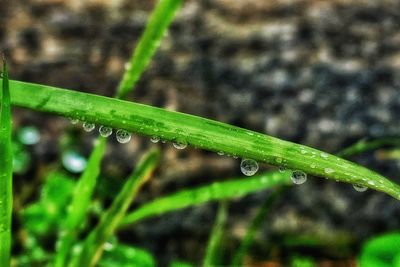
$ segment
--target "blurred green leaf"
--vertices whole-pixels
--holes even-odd
[[[98,264],[99,267],[112,267],[116,266],[123,267],[138,267],[136,266],[145,267],[151,267],[156,266],[155,261],[153,257],[150,253],[145,250],[130,246],[122,244],[116,244],[109,248],[106,248],[102,257]]]
[[[170,263],[169,267],[192,267],[194,266],[186,262],[178,261],[174,261]]]
[[[297,255],[292,258],[291,266],[294,267],[312,267],[316,266],[312,258],[307,257],[298,255]]]
[[[54,172],[49,174],[41,191],[40,199],[27,207],[21,212],[22,223],[27,231],[35,235],[46,235],[50,233],[56,232],[57,226],[65,219],[68,200],[69,200],[72,192],[74,183],[72,179],[62,173]]]
[[[359,261],[360,267],[400,267],[400,260],[399,262],[400,254],[400,232],[396,232],[392,233],[388,233],[371,239],[365,243],[361,251],[361,256],[360,254]]]

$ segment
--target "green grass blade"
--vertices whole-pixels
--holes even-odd
[[[172,22],[175,13],[182,3],[182,0],[160,0],[150,18],[145,30],[128,64],[128,67],[118,87],[117,98],[124,98],[135,85],[138,80],[150,61],[167,29],[168,25]]]
[[[184,190],[167,196],[156,199],[144,205],[131,213],[127,214],[120,224],[124,226],[135,223],[146,218],[161,215],[172,211],[202,204],[206,202],[241,197],[253,192],[261,191],[278,185],[287,184],[291,184],[290,175],[288,172],[283,173],[275,172],[271,172],[260,175],[256,175],[252,177],[241,178],[220,182],[215,182],[209,185],[198,187],[197,188]]]
[[[228,216],[228,207],[227,202],[224,201],[219,204],[219,206],[216,218],[208,243],[206,250],[206,254],[203,263],[203,267],[221,266],[222,254],[222,248],[221,244],[223,236],[225,224]]]
[[[381,138],[369,141],[367,141],[363,139],[359,141],[347,148],[336,154],[337,156],[342,157],[348,157],[351,155],[360,153],[378,148],[384,146],[400,146],[400,137],[388,137],[386,138]]]
[[[144,156],[138,164],[135,170],[131,175],[114,201],[109,209],[105,212],[97,226],[92,230],[87,238],[84,242],[82,251],[81,252],[74,262],[73,266],[94,266],[100,257],[102,253],[104,243],[111,237],[137,193],[141,186],[146,182],[157,165],[160,158],[160,150],[153,149],[146,154]]]
[[[166,110],[150,106],[84,93],[47,86],[15,81],[10,81],[12,87],[11,94],[12,104],[40,111],[62,115],[66,117],[73,117],[117,128],[121,128],[148,136],[157,135],[165,140],[174,141],[183,141],[196,147],[216,152],[221,151],[228,154],[263,162],[296,170],[301,170],[315,176],[324,177],[338,181],[362,185],[388,194],[400,200],[400,186],[380,175],[368,169],[351,162],[313,148],[278,139],[267,135],[196,116]]]
[[[3,74],[2,87],[0,99],[1,106],[0,107],[0,266],[10,266],[11,238],[11,229],[12,207],[12,147],[11,134],[12,130],[11,121],[12,120],[10,98],[8,73],[7,64],[3,58]]]
[[[104,153],[106,145],[106,138],[100,137],[88,161],[88,165],[83,174],[78,181],[77,185],[75,186],[71,204],[68,209],[68,215],[65,224],[62,228],[57,246],[57,253],[55,259],[55,267],[61,267],[65,266],[71,247],[76,241],[80,225],[84,221],[93,193],[98,176],[100,172],[100,166]]]
[[[282,188],[278,189],[269,196],[266,199],[259,209],[254,219],[252,220],[251,224],[247,230],[245,236],[241,242],[239,247],[233,258],[232,262],[232,266],[242,266],[244,258],[253,242],[256,233],[259,228],[263,222],[270,209],[272,203],[278,198],[282,191]]]

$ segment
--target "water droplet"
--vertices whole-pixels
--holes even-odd
[[[275,162],[280,163],[282,163],[282,158],[278,157],[276,159],[275,157]]]
[[[305,153],[306,155],[307,151],[302,149],[300,152],[300,153],[304,155]]]
[[[38,143],[40,139],[40,134],[38,130],[35,127],[29,126],[21,128],[18,133],[18,138],[21,143],[27,145],[33,145]]]
[[[91,132],[93,129],[94,131],[95,125],[96,124],[88,122],[84,122],[83,125],[83,129],[87,132]]]
[[[334,172],[334,170],[330,168],[325,168],[324,171],[326,174],[329,174]]]
[[[374,186],[375,184],[375,182],[373,181],[368,181],[367,183],[370,185]]]
[[[158,143],[160,141],[160,137],[156,136],[153,136],[150,138],[151,142],[156,143]]]
[[[251,176],[255,174],[258,170],[258,164],[255,160],[249,159],[243,159],[241,162],[240,167],[243,174],[247,176]]]
[[[126,143],[130,141],[131,139],[131,134],[125,130],[124,130],[121,129],[116,132],[116,138],[119,143]]]
[[[131,63],[130,62],[126,62],[124,66],[125,70],[129,70],[131,67]]]
[[[283,166],[279,166],[279,168],[278,169],[280,173],[284,173],[286,170],[287,169]]]
[[[353,184],[353,187],[356,191],[361,192],[365,192],[368,188],[365,186],[358,184]]]
[[[322,158],[323,158],[327,159],[329,156],[327,153],[321,152],[320,154]]]
[[[72,151],[66,151],[62,156],[62,162],[64,167],[69,171],[73,173],[79,173],[83,171],[86,167],[87,163],[87,160],[81,155],[76,152]]]
[[[105,242],[107,243],[104,243],[103,247],[105,251],[110,251],[114,249],[114,245],[110,242]]]
[[[79,119],[73,118],[69,118],[69,119],[72,125],[73,124],[74,125],[78,123],[79,121]]]
[[[307,179],[307,174],[302,171],[298,170],[296,170],[292,172],[291,179],[295,185],[296,184],[299,185],[305,183]]]
[[[224,153],[223,151],[218,151],[217,154],[221,156],[225,154]]]
[[[173,143],[173,146],[177,149],[185,149],[187,146],[187,142],[184,140],[180,139],[176,139]]]
[[[234,159],[238,159],[238,157],[235,153],[233,156]]]
[[[316,168],[316,165],[315,164],[311,164],[310,166],[312,169]]]
[[[100,126],[99,128],[99,132],[102,137],[108,137],[112,134],[112,130],[113,131],[111,127],[104,126]]]

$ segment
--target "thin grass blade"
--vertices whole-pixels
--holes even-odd
[[[222,248],[221,244],[223,239],[224,229],[227,220],[228,214],[228,205],[226,201],[222,201],[219,206],[215,222],[207,245],[206,252],[203,263],[203,267],[222,266]]]
[[[386,137],[368,141],[364,139],[363,139],[359,141],[347,148],[336,154],[337,156],[342,157],[348,157],[353,154],[359,153],[371,150],[384,146],[400,146],[400,137]]]
[[[2,87],[0,99],[1,106],[0,107],[0,266],[10,266],[11,240],[11,232],[12,210],[12,147],[11,134],[12,130],[11,121],[12,120],[11,113],[10,94],[9,89],[8,68],[5,60],[3,58],[3,74]]]
[[[159,1],[148,22],[144,32],[136,47],[132,56],[127,66],[127,70],[124,75],[118,87],[117,98],[124,98],[135,85],[138,80],[150,61],[156,50],[169,25],[172,21],[177,10],[180,6],[183,0],[163,0]]]
[[[84,221],[93,193],[98,176],[100,172],[100,168],[106,146],[106,139],[102,137],[99,137],[94,149],[89,158],[87,167],[75,186],[71,204],[68,209],[68,215],[65,224],[61,228],[59,239],[57,243],[57,251],[55,259],[55,267],[63,267],[68,259],[69,252],[73,244],[76,242],[81,223]]]
[[[167,196],[156,199],[146,204],[134,211],[126,215],[121,222],[121,226],[126,226],[132,224],[149,217],[158,216],[173,211],[202,204],[211,201],[228,199],[241,197],[250,193],[268,189],[278,185],[287,185],[291,184],[290,175],[289,173],[270,172],[260,175],[256,175],[252,177],[235,179],[221,182],[215,182],[209,185],[198,187],[197,188],[184,190]]]
[[[115,128],[120,128],[148,136],[161,136],[164,140],[173,141],[183,141],[198,148],[237,156],[288,168],[294,170],[301,170],[314,176],[325,177],[337,181],[356,184],[387,193],[395,198],[400,199],[400,186],[384,177],[366,168],[349,161],[313,148],[282,140],[274,137],[215,121],[191,115],[166,110],[146,105],[89,94],[47,86],[15,81],[10,81],[11,87],[11,98],[12,104],[40,111],[58,114],[67,117],[77,117],[82,120],[95,122]]]
[[[101,256],[104,243],[109,239],[116,229],[131,203],[135,197],[138,191],[141,187],[149,178],[157,165],[160,158],[160,150],[154,149],[145,154],[144,156],[138,164],[135,170],[131,175],[116,198],[111,205],[109,209],[105,212],[97,226],[92,230],[84,242],[82,251],[81,252],[72,265],[77,267],[82,266],[94,266]]]
[[[239,248],[235,254],[232,261],[232,266],[242,266],[244,258],[246,255],[253,242],[255,235],[257,231],[260,227],[269,211],[271,206],[280,195],[282,192],[282,188],[278,188],[278,189],[274,191],[271,195],[269,195],[259,209],[255,217],[252,221],[243,239],[240,244]]]

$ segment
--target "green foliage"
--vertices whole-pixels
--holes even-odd
[[[12,174],[13,168],[12,164],[13,158],[12,154],[11,123],[11,108],[10,101],[9,82],[7,65],[3,57],[3,73],[2,88],[0,98],[1,107],[0,108],[0,266],[9,266],[10,262],[11,236],[12,197]]]
[[[174,261],[170,263],[169,267],[192,267],[194,266],[186,262],[178,261]]]
[[[203,267],[217,266],[222,265],[222,253],[223,255],[222,246],[222,242],[224,231],[224,229],[228,215],[228,209],[227,202],[222,201],[224,202],[220,202],[215,222],[211,233],[209,239],[203,263]]]
[[[199,205],[211,201],[235,198],[244,196],[250,193],[268,189],[277,185],[290,184],[290,174],[286,173],[269,172],[263,174],[245,178],[233,179],[221,182],[215,182],[209,185],[199,187],[180,191],[167,196],[158,198],[146,204],[134,211],[126,215],[122,221],[120,226],[125,226],[131,224],[149,217],[160,215],[165,213],[184,208]]]
[[[71,248],[76,241],[80,225],[84,221],[86,213],[89,207],[94,189],[100,170],[100,165],[105,149],[106,142],[105,138],[99,138],[93,152],[88,160],[88,164],[85,170],[74,189],[72,201],[68,210],[68,215],[65,221],[59,224],[61,227],[58,252],[55,258],[55,265],[60,267],[64,266]]]
[[[29,232],[29,234],[38,237],[56,233],[57,226],[63,223],[66,217],[67,209],[67,205],[70,199],[74,186],[74,182],[70,177],[58,172],[53,172],[47,176],[46,181],[41,190],[40,199],[36,202],[26,207],[21,213],[21,219],[25,229]]]
[[[114,266],[123,267],[138,267],[136,266],[145,267],[152,267],[156,266],[155,261],[152,255],[146,251],[141,249],[126,245],[118,243],[114,245],[109,249],[105,249],[104,253],[101,259],[98,264],[99,267],[116,267]]]
[[[117,98],[124,98],[131,90],[139,79],[141,75],[150,61],[156,50],[169,25],[172,21],[177,10],[180,6],[183,0],[162,0],[164,1],[159,1],[148,22],[145,30],[140,40],[139,41],[135,50],[127,65],[128,67],[118,87]]]
[[[115,128],[124,129],[148,136],[160,136],[163,140],[185,142],[199,148],[217,152],[221,151],[227,154],[255,160],[295,170],[301,170],[310,174],[343,182],[357,184],[384,192],[400,200],[400,186],[380,175],[368,169],[349,161],[315,149],[283,140],[270,136],[208,119],[140,104],[47,86],[21,82],[11,81],[12,88],[11,95],[12,104],[41,111],[55,113],[69,117],[76,117],[82,120],[95,122]]]
[[[108,210],[103,215],[97,226],[92,230],[84,242],[83,245],[82,251],[74,261],[73,266],[94,266],[101,256],[104,244],[113,234],[131,203],[142,185],[146,182],[157,165],[160,157],[160,151],[156,149],[153,149],[143,156],[143,157],[137,165],[135,170],[130,176]]]
[[[360,255],[359,260],[360,267],[400,267],[400,232],[395,232],[393,233],[389,233],[373,238],[364,244]]]

